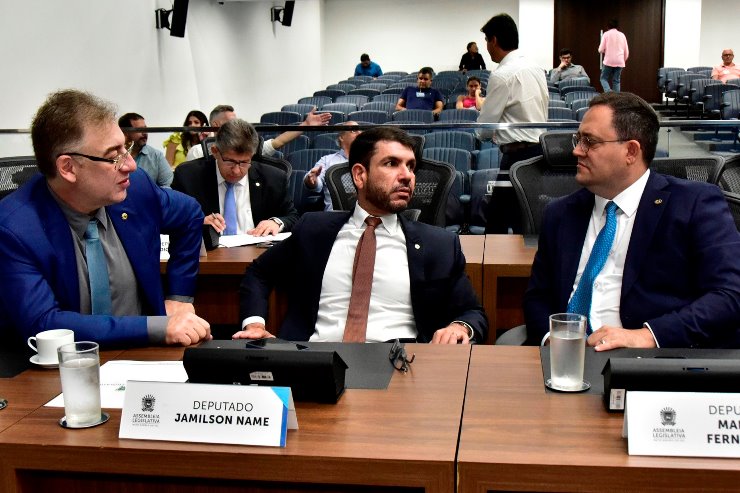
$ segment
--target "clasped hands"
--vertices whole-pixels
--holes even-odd
[[[280,231],[280,225],[270,219],[265,220],[261,221],[255,226],[256,227],[246,232],[253,236],[260,236],[277,235]],[[211,226],[220,234],[226,229],[226,222],[223,216],[219,213],[211,213],[204,217],[204,225],[208,225]]]

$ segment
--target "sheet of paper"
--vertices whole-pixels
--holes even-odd
[[[188,377],[183,365],[182,361],[141,361],[117,360],[108,362],[101,366],[100,371],[101,407],[122,409],[123,405],[127,379],[128,380],[163,382],[186,382]],[[60,394],[44,406],[50,407],[64,407],[63,394]]]
[[[291,235],[290,231],[285,233],[280,233],[276,235],[260,236],[254,236],[246,234],[236,235],[225,235],[220,237],[219,246],[226,247],[234,247],[269,242],[281,241],[289,237]]]

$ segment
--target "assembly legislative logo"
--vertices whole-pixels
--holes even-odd
[[[160,422],[160,418],[159,414],[155,413],[155,409],[156,399],[154,395],[148,394],[141,397],[141,413],[134,413],[131,419],[131,423],[133,426],[158,427]]]
[[[661,425],[653,428],[652,435],[653,441],[658,442],[684,442],[686,438],[684,429],[677,426],[677,412],[672,408],[667,406],[660,410],[659,417]]]

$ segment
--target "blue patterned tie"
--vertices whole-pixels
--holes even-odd
[[[84,235],[86,246],[86,254],[92,310],[92,314],[97,315],[111,315],[111,296],[108,271],[106,258],[99,237],[97,219],[91,219],[88,224]]]
[[[604,266],[609,255],[616,231],[616,213],[617,207],[614,202],[609,201],[606,206],[606,223],[597,236],[588,260],[575,292],[568,304],[567,311],[571,313],[578,313],[586,316],[588,321],[587,334],[591,334],[592,330],[590,320],[590,314],[592,298],[593,285],[596,278]]]
[[[226,191],[224,199],[224,219],[226,223],[226,227],[223,233],[225,235],[233,235],[237,234],[237,226],[238,222],[237,220],[236,203],[233,183],[225,182],[226,187]]]

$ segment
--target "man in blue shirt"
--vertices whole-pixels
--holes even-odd
[[[147,144],[148,136],[148,132],[125,132],[126,144],[134,143],[131,154],[139,168],[146,172],[157,185],[169,187],[173,180],[173,172],[162,151],[152,147]],[[136,113],[126,113],[119,118],[118,122],[119,128],[146,127],[146,123],[144,117]]]
[[[356,76],[370,76],[376,78],[383,75],[381,67],[376,63],[371,61],[368,54],[364,53],[360,57],[361,62],[356,66],[354,74]]]
[[[433,112],[436,120],[443,109],[444,105],[444,98],[438,90],[431,88],[433,74],[433,70],[429,67],[422,67],[419,72],[417,78],[418,87],[408,86],[401,94],[396,106],[396,111],[402,111],[408,109],[418,109],[429,110]]]

